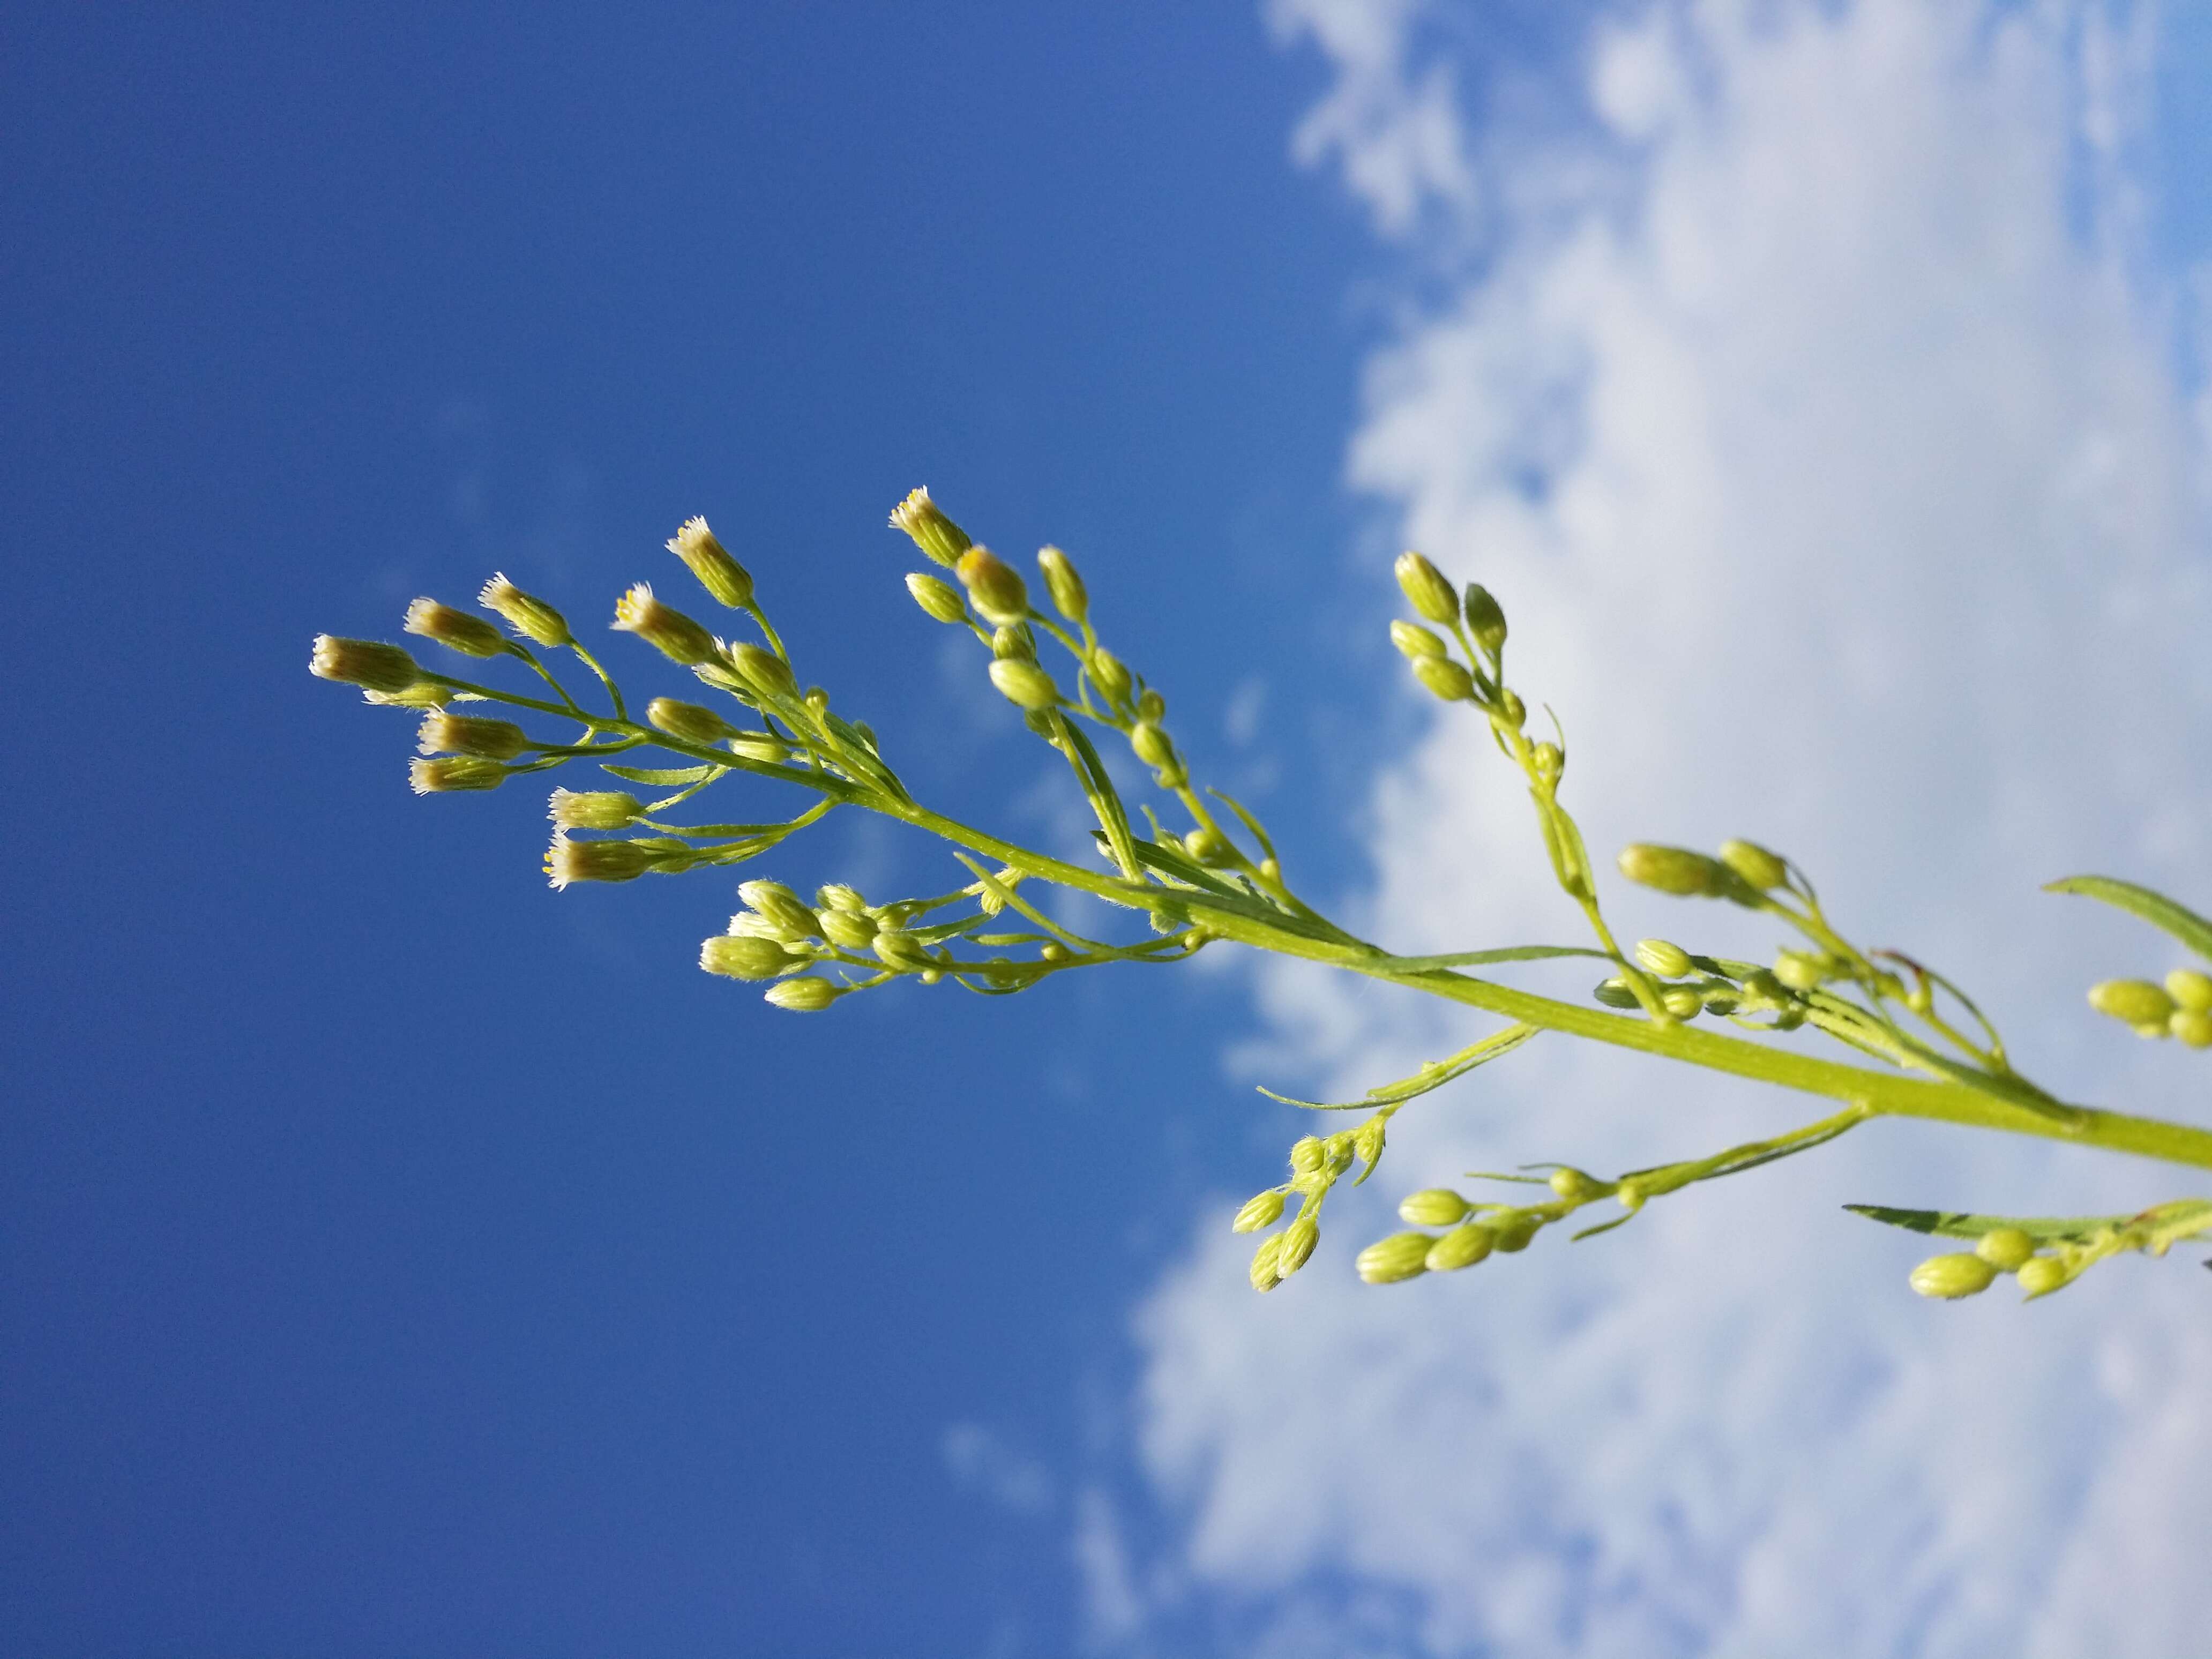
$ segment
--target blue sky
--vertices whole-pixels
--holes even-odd
[[[177,1654],[1722,1651],[1832,1617],[1811,1516],[1848,1522],[1899,1580],[1898,1539],[1948,1540],[1916,1620],[1851,1627],[1851,1653],[1973,1652],[2021,1596],[1995,1564],[2029,1549],[2059,1565],[2052,1628],[2126,1601],[2142,1619],[2199,1617],[2203,1602],[2137,1585],[2123,1599],[2080,1540],[2116,1501],[2098,1476],[2163,1461],[2178,1492],[2212,1464],[2161,1378],[2203,1356],[2142,1335],[2202,1312],[2148,1269],[2071,1325],[1899,1323],[1901,1262],[1824,1218],[1808,1288],[1775,1340],[1774,1393],[1812,1375],[1890,1377],[1839,1407],[1838,1446],[1877,1478],[1937,1437],[1945,1360],[2043,1365],[2058,1380],[1942,1472],[1964,1498],[1898,1479],[1877,1507],[1850,1470],[1776,1485],[1784,1453],[1831,1426],[1765,1400],[1717,1426],[1704,1405],[1615,1407],[1560,1382],[1676,1345],[1650,1397],[1686,1402],[1711,1359],[1766,1316],[1751,1279],[1633,1297],[1652,1265],[1741,1261],[1717,1197],[1650,1254],[1538,1261],[1425,1298],[1261,1301],[1214,1243],[1296,1129],[1246,1086],[1313,1085],[1391,1060],[1436,1033],[1244,972],[1086,975],[1013,1002],[887,994],[816,1021],[767,1009],[690,967],[732,906],[710,875],[553,896],[538,872],[544,804],[526,791],[418,800],[403,787],[412,727],[305,673],[321,629],[387,637],[412,596],[464,601],[495,568],[574,616],[671,574],[667,535],[704,513],[841,703],[873,720],[919,792],[958,814],[1049,841],[1066,818],[1046,757],[956,667],[897,578],[914,564],[887,508],[926,482],[981,538],[1080,560],[1112,638],[1168,689],[1177,731],[1269,819],[1308,890],[1337,896],[1393,940],[1559,931],[1563,921],[1473,878],[1511,867],[1504,792],[1461,793],[1459,760],[1399,684],[1383,560],[1407,536],[1466,573],[1503,570],[1577,738],[1587,742],[1594,835],[1714,836],[1762,812],[1838,868],[1883,922],[1984,966],[2040,1022],[2081,980],[2135,968],[2128,935],[1978,933],[2035,881],[2089,860],[2178,885],[2203,870],[2211,798],[2194,272],[2212,252],[2203,14],[1997,8],[1978,57],[1921,7],[1784,8],[1779,36],[1721,9],[1468,9],[1290,0],[1261,12],[1168,6],[491,12],[57,9],[16,21],[0,69],[0,406],[28,785],[69,791],[64,822],[15,813],[7,946],[12,1106],[0,1117],[0,1623],[29,1651]],[[1644,1133],[1612,1073],[1538,1071],[1429,1158],[1577,1156]],[[1889,1145],[1850,1167],[1880,1190],[1776,1182],[1752,1224],[1850,1197],[1961,1201],[1974,1181],[2068,1198],[2133,1193],[2121,1175]],[[1685,657],[1802,678],[1796,744],[1689,743],[1740,716],[1724,678],[1668,689],[1620,678],[1658,617]],[[944,866],[922,846],[832,829],[760,872],[933,891]],[[1839,204],[1764,239],[1726,211],[1771,160],[1804,168]],[[2172,1090],[2172,1054],[2116,1055],[2050,1016],[2051,1062],[2081,1086]],[[2099,1429],[2021,1496],[1991,1473],[2097,1394]],[[1620,595],[1640,572],[1690,571],[1730,598],[1711,615]],[[2037,643],[2079,624],[2098,697],[2038,678]],[[2098,696],[2158,698],[2164,722],[2116,743]],[[1414,1503],[1398,1472],[1466,1462],[1459,1500]],[[1685,1100],[1682,1133],[1724,1135],[1742,1098]],[[1450,1428],[1331,1403],[1419,1396]],[[2026,1532],[1976,1531],[1984,1497],[2017,1502]],[[1595,1127],[1536,1115],[1540,1097],[1579,1091]],[[2057,503],[2002,512],[2049,476],[2082,480]],[[1542,1517],[1501,1553],[1490,1506]],[[1763,301],[1844,271],[1823,307]]]

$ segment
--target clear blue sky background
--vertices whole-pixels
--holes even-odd
[[[1243,1184],[1285,1127],[1221,1079],[1220,1042],[1247,1018],[1234,978],[1096,974],[1012,1003],[906,990],[801,1020],[690,965],[733,904],[723,876],[549,894],[540,790],[418,800],[403,785],[413,724],[306,675],[314,632],[392,636],[415,593],[464,602],[495,568],[593,623],[641,576],[682,591],[662,538],[702,511],[753,569],[809,671],[872,721],[924,797],[1041,838],[1048,755],[953,684],[897,579],[916,562],[883,515],[915,483],[1008,551],[1055,540],[1079,558],[1114,641],[1167,684],[1181,733],[1268,815],[1317,891],[1357,880],[1354,817],[1377,745],[1401,729],[1357,510],[1338,487],[1378,259],[1356,210],[1285,155],[1319,67],[1275,50],[1247,7],[853,4],[833,7],[19,9],[0,52],[0,491],[14,593],[18,805],[9,813],[0,1139],[0,1650],[52,1655],[901,1654],[1069,1650],[1078,1638],[1067,1494],[1118,1470],[1127,1310],[1182,1244],[1196,1194]],[[837,827],[759,873],[919,891],[951,884],[926,849]],[[1044,1474],[1030,1510],[991,1502],[947,1472],[946,1427],[981,1422]],[[2160,232],[2178,260],[2212,247],[2212,198],[2172,198]],[[1490,11],[1480,52],[1547,52],[1542,7]],[[2212,144],[2194,112],[2160,132],[2172,177],[2202,176]],[[2212,57],[2203,12],[2176,20],[2177,64]],[[1267,684],[1257,737],[1228,715],[1255,675]],[[632,684],[682,686],[621,640]]]
[[[1346,295],[1361,249],[1353,211],[1285,160],[1285,135],[1315,84],[1243,8],[859,5],[369,12],[286,6],[17,10],[0,64],[0,454],[15,587],[19,783],[40,799],[12,814],[0,1174],[0,1647],[48,1654],[922,1653],[978,1649],[1011,1619],[1042,1651],[1073,1639],[1065,1513],[1016,1519],[951,1481],[939,1445],[948,1423],[988,1421],[1065,1480],[1100,1442],[1128,1304],[1182,1237],[1192,1194],[1238,1164],[1251,1113],[1215,1060],[1233,983],[1103,975],[1011,1004],[944,992],[882,997],[809,1024],[690,966],[734,903],[720,876],[550,895],[539,872],[544,791],[417,800],[403,787],[412,724],[306,676],[315,631],[390,636],[415,592],[465,603],[495,567],[597,625],[629,580],[681,583],[662,538],[703,511],[754,569],[799,652],[936,799],[1042,835],[1011,801],[1050,774],[1010,714],[979,724],[898,580],[917,562],[884,514],[918,482],[1012,552],[1053,538],[1077,553],[1125,654],[1162,672],[1188,744],[1233,763],[1222,719],[1238,684],[1264,668],[1291,773],[1340,795],[1262,799],[1325,871],[1367,757],[1345,738],[1383,682],[1341,616],[1385,603],[1346,570],[1338,472],[1359,339]],[[950,884],[919,850],[837,830],[763,871],[805,884],[861,870],[883,893]]]

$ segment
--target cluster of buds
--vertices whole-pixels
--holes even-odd
[[[1562,1165],[1546,1180],[1559,1201],[1549,1205],[1520,1206],[1471,1200],[1453,1188],[1437,1188],[1414,1192],[1401,1201],[1398,1213],[1412,1230],[1392,1234],[1364,1248],[1354,1264],[1361,1279],[1370,1285],[1403,1282],[1431,1272],[1454,1272],[1474,1266],[1498,1254],[1515,1254],[1525,1249],[1542,1228],[1584,1204],[1622,1192],[1620,1183],[1603,1182],[1579,1170]],[[1635,1207],[1624,1193],[1621,1202]]]
[[[1462,596],[1425,556],[1409,550],[1401,555],[1393,567],[1398,583],[1411,605],[1425,621],[1450,629],[1467,659],[1464,663],[1453,657],[1449,641],[1428,626],[1401,621],[1391,623],[1391,639],[1421,684],[1443,702],[1474,702],[1516,732],[1527,719],[1524,703],[1504,683],[1502,653],[1509,630],[1501,606],[1481,584],[1468,584]],[[1546,759],[1555,781],[1565,758],[1556,745],[1547,745],[1553,753]]]
[[[2145,1038],[2173,1037],[2195,1048],[2212,1048],[2212,975],[2187,967],[2170,971],[2162,985],[2145,980],[2113,980],[2094,985],[2088,993],[2088,1002],[2099,1012],[2126,1024]]]
[[[2006,1225],[1982,1234],[1971,1252],[1946,1253],[1929,1257],[1912,1269],[1908,1281],[1917,1294],[1934,1299],[1954,1300],[1976,1295],[1989,1288],[2001,1273],[2013,1273],[2028,1300],[2048,1295],[2069,1285],[2084,1266],[2065,1246],[2049,1253],[2038,1252],[2036,1240],[2022,1229]]]
[[[1291,1180],[1254,1196],[1239,1211],[1232,1224],[1233,1231],[1248,1234],[1269,1227],[1283,1215],[1290,1195],[1300,1199],[1299,1209],[1289,1226],[1261,1241],[1252,1260],[1249,1276],[1255,1291],[1270,1291],[1306,1264],[1319,1240],[1320,1213],[1330,1190],[1356,1162],[1364,1163],[1370,1174],[1384,1150],[1388,1121],[1394,1109],[1385,1108],[1356,1129],[1324,1137],[1307,1135],[1294,1143],[1290,1152]]]
[[[1679,848],[1648,843],[1632,843],[1620,853],[1616,862],[1622,875],[1633,883],[1674,896],[1723,898],[1749,908],[1762,908],[1765,894],[1790,884],[1788,860],[1757,844],[1742,839],[1723,842],[1716,857]]]

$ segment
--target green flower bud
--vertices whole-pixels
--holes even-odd
[[[358,685],[369,691],[392,696],[409,692],[423,678],[422,672],[406,650],[395,645],[319,634],[313,641],[310,672],[322,678]]]
[[[1059,548],[1048,545],[1040,550],[1036,559],[1056,609],[1069,621],[1080,625],[1087,617],[1087,592],[1077,570],[1066,555]]]
[[[1941,1299],[1956,1299],[1980,1293],[1992,1283],[1998,1269],[1978,1255],[1966,1253],[1950,1253],[1929,1257],[1914,1268],[1910,1276],[1911,1287],[1922,1297]]]
[[[425,755],[449,753],[499,760],[512,760],[529,746],[526,733],[518,726],[505,720],[453,714],[440,711],[428,714],[418,729],[418,751]]]
[[[703,517],[693,516],[682,525],[676,536],[666,542],[667,550],[680,558],[713,599],[725,606],[735,609],[746,607],[753,599],[754,587],[750,574],[732,557],[713,534]]]
[[[2175,1000],[2160,985],[2141,980],[2118,980],[2101,982],[2091,988],[2087,997],[2095,1010],[2140,1029],[2148,1025],[2163,1030],[2175,1009]]]
[[[1525,1249],[1540,1229],[1540,1220],[1527,1212],[1516,1211],[1495,1219],[1490,1224],[1495,1234],[1494,1249],[1502,1253],[1516,1253]]]
[[[1547,784],[1555,787],[1563,775],[1565,763],[1564,751],[1555,744],[1547,740],[1534,744],[1531,755],[1531,765],[1537,776]]]
[[[822,936],[830,943],[848,951],[856,951],[871,948],[879,928],[875,920],[865,915],[835,908],[820,911],[819,924]]]
[[[1298,1175],[1310,1174],[1321,1168],[1326,1161],[1325,1147],[1320,1138],[1310,1135],[1300,1138],[1291,1148],[1289,1158],[1291,1170]]]
[[[647,710],[647,721],[653,728],[679,740],[697,745],[710,746],[739,736],[738,730],[711,708],[672,698],[661,697],[651,701]]]
[[[2212,1012],[2212,975],[2191,969],[2179,968],[2166,975],[2165,987],[2175,1003],[2183,1010],[2192,1012]]]
[[[1154,688],[1146,687],[1137,698],[1136,708],[1139,720],[1145,722],[1157,724],[1163,720],[1167,711],[1167,705],[1164,696]]]
[[[733,753],[743,758],[768,764],[782,764],[790,758],[790,751],[787,745],[773,737],[759,732],[739,732],[727,740],[728,745]]]
[[[1238,1212],[1232,1224],[1232,1231],[1237,1233],[1249,1233],[1271,1225],[1283,1213],[1284,1198],[1279,1191],[1268,1190],[1252,1197]]]
[[[1616,976],[1602,981],[1592,992],[1592,996],[1602,1005],[1618,1009],[1636,1009],[1642,1006],[1626,979]]]
[[[2186,1045],[2197,1048],[2212,1048],[2212,1012],[2180,1008],[2169,1017],[2168,1030],[2171,1035]]]
[[[1125,665],[1106,650],[1101,648],[1092,652],[1087,665],[1093,682],[1109,702],[1120,703],[1127,699],[1133,683],[1129,672]]]
[[[507,769],[492,759],[463,756],[410,761],[410,786],[417,795],[436,793],[489,790],[500,787],[507,775]]]
[[[1418,624],[1394,619],[1390,623],[1390,635],[1394,645],[1409,661],[1423,658],[1442,659],[1448,655],[1448,648],[1444,641],[1433,632]]]
[[[2063,1260],[2054,1255],[2035,1255],[2021,1264],[2016,1273],[2016,1281],[2029,1300],[2052,1293],[2070,1283],[2074,1275]]]
[[[1377,1118],[1368,1121],[1353,1133],[1354,1155],[1371,1169],[1378,1161],[1386,1144],[1386,1127],[1384,1120]]]
[[[1623,849],[1617,860],[1620,873],[1631,881],[1672,895],[1684,896],[1711,896],[1722,891],[1727,868],[1704,854],[1682,848],[1637,842]]]
[[[1325,1159],[1330,1170],[1340,1173],[1349,1168],[1355,1157],[1353,1132],[1343,1131],[1329,1136],[1324,1142]]]
[[[1249,1267],[1249,1279],[1253,1288],[1263,1293],[1272,1291],[1282,1279],[1276,1269],[1283,1235],[1269,1236],[1256,1249]]]
[[[770,650],[747,642],[731,647],[729,653],[730,665],[744,682],[763,698],[794,699],[798,695],[797,683],[789,665]]]
[[[1778,952],[1772,971],[1775,978],[1791,990],[1805,993],[1816,989],[1826,976],[1827,965],[1825,957],[1807,952],[1786,950]]]
[[[988,620],[994,623],[1020,623],[1028,614],[1026,588],[1020,575],[983,547],[972,547],[959,556],[955,572],[977,611]]]
[[[1778,855],[1753,842],[1733,839],[1723,842],[1719,850],[1719,860],[1754,890],[1763,892],[1785,885],[1788,873],[1786,861]]]
[[[365,702],[373,706],[402,707],[420,709],[438,708],[453,699],[456,694],[430,680],[419,681],[401,692],[390,693],[364,689],[363,695]]]
[[[826,1010],[844,992],[827,980],[812,976],[801,976],[779,981],[764,993],[764,999],[775,1006],[792,1012],[811,1012]]]
[[[617,601],[614,629],[635,633],[672,660],[687,666],[708,661],[719,654],[713,635],[698,623],[655,599],[648,582],[635,584]]]
[[[564,830],[557,831],[545,856],[544,867],[551,884],[557,891],[574,883],[586,881],[619,882],[637,878],[651,868],[655,860],[650,850],[628,840],[574,841]]]
[[[944,623],[959,623],[968,617],[966,601],[959,590],[940,579],[925,573],[912,573],[905,578],[906,587],[919,606],[932,618]]]
[[[1984,1234],[1976,1243],[1973,1254],[1996,1269],[2007,1272],[2015,1271],[2035,1255],[2036,1247],[2034,1239],[2023,1230],[2014,1227],[1998,1227]]]
[[[1469,583],[1465,592],[1465,617],[1468,629],[1478,645],[1494,659],[1498,656],[1507,638],[1507,625],[1501,606],[1487,590],[1480,584]]]
[[[868,908],[863,896],[858,890],[843,884],[823,884],[817,890],[817,902],[822,908],[855,915],[865,913]]]
[[[1647,939],[1638,942],[1635,949],[1635,956],[1639,964],[1650,973],[1662,978],[1678,979],[1690,975],[1694,966],[1688,952],[1671,942],[1657,939]]]
[[[1449,1227],[1463,1219],[1470,1207],[1467,1200],[1453,1189],[1432,1188],[1413,1193],[1401,1200],[1398,1209],[1401,1218],[1412,1225],[1424,1227]]]
[[[514,586],[502,574],[497,574],[479,591],[478,605],[501,616],[517,633],[548,647],[556,648],[573,644],[573,636],[564,617],[554,607]]]
[[[1572,1202],[1586,1201],[1605,1194],[1607,1185],[1580,1170],[1567,1166],[1555,1170],[1547,1178],[1548,1186],[1560,1200]]]
[[[988,671],[994,684],[1006,699],[1022,708],[1037,710],[1053,708],[1059,700],[1058,690],[1050,674],[1034,661],[1018,658],[1001,658],[992,661]]]
[[[905,532],[926,555],[941,565],[951,566],[971,544],[968,536],[935,505],[925,487],[914,489],[890,515],[890,526]]]
[[[1423,656],[1412,657],[1409,660],[1413,676],[1436,696],[1446,702],[1468,700],[1473,694],[1473,679],[1467,668],[1449,658]]]
[[[1359,1277],[1369,1285],[1400,1282],[1417,1277],[1427,1270],[1427,1257],[1437,1241],[1431,1234],[1417,1231],[1397,1233],[1370,1244],[1358,1253],[1355,1264]]]
[[[1624,1180],[1617,1185],[1614,1196],[1624,1209],[1633,1214],[1644,1206],[1648,1195],[1640,1185],[1631,1180]]]
[[[1201,826],[1185,839],[1186,849],[1197,862],[1211,866],[1226,864],[1233,859],[1233,848],[1219,832]]]
[[[1425,1267],[1431,1271],[1455,1271],[1480,1263],[1493,1251],[1496,1236],[1491,1228],[1470,1222],[1447,1231],[1430,1247],[1425,1258]]]
[[[757,936],[724,934],[702,941],[699,964],[706,972],[746,981],[772,979],[800,961],[775,940]]]
[[[1677,986],[1664,988],[1660,993],[1658,1000],[1662,1009],[1674,1019],[1686,1022],[1694,1018],[1704,1011],[1705,1004],[1702,995],[1694,988]]]
[[[1139,721],[1133,726],[1128,736],[1132,749],[1138,759],[1155,767],[1170,767],[1176,762],[1176,752],[1171,740],[1161,726],[1148,721]]]
[[[549,803],[549,817],[558,827],[572,830],[611,830],[624,828],[641,812],[641,805],[635,796],[622,792],[574,792],[563,788],[554,789]]]
[[[1297,1219],[1283,1232],[1275,1265],[1278,1278],[1287,1278],[1303,1266],[1310,1256],[1318,1239],[1318,1224],[1309,1214]]]
[[[1393,568],[1399,584],[1414,610],[1428,621],[1448,626],[1459,621],[1461,613],[1458,597],[1437,568],[1421,554],[1409,550],[1400,555]]]
[[[508,651],[508,643],[492,623],[422,596],[410,602],[403,623],[404,631],[429,638],[463,654],[486,659]]]
[[[741,884],[738,890],[740,898],[749,908],[767,918],[787,937],[797,939],[816,935],[821,921],[816,912],[787,885],[775,881],[756,879]]]
[[[896,929],[885,928],[879,931],[870,943],[873,952],[886,966],[903,971],[929,971],[935,965],[927,945],[910,933]]]
[[[1518,730],[1525,724],[1527,714],[1525,704],[1518,694],[1508,688],[1501,690],[1500,706],[1503,716],[1512,729]],[[1563,771],[1564,758],[1562,754],[1558,763],[1559,771]],[[1554,778],[1559,775],[1556,770],[1553,775]]]

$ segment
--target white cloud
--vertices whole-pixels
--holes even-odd
[[[949,1473],[961,1486],[980,1494],[1014,1514],[1033,1516],[1048,1510],[1054,1501],[1054,1489],[1050,1475],[1038,1461],[1018,1449],[1000,1433],[980,1423],[961,1422],[947,1426],[940,1440],[940,1450]]]
[[[1985,994],[2028,1066],[2069,1093],[2187,1115],[2206,1080],[2202,1057],[2128,1042],[2081,1006],[2089,980],[2171,965],[2157,937],[2033,889],[2056,874],[2102,868],[2204,896],[2212,850],[2212,597],[2202,418],[2178,368],[2179,284],[2157,268],[2137,159],[2149,15],[2058,5],[1678,3],[1596,20],[1576,70],[1583,119],[1473,127],[1435,100],[1449,75],[1418,61],[1415,7],[1280,0],[1269,15],[1330,53],[1339,79],[1297,140],[1307,160],[1332,155],[1388,234],[1448,219],[1415,259],[1486,237],[1449,299],[1408,323],[1372,363],[1349,472],[1407,541],[1501,594],[1513,623],[1513,678],[1567,720],[1570,796],[1594,847],[1748,834],[1791,852],[1868,942],[1911,945]],[[1903,1290],[1914,1243],[1838,1213],[1850,1199],[2048,1210],[2115,1208],[2188,1189],[2172,1172],[2063,1151],[1880,1124],[1806,1160],[1666,1201],[1607,1238],[1380,1292],[1350,1279],[1350,1250],[1391,1225],[1381,1199],[1468,1169],[1556,1156],[1604,1168],[1711,1148],[1818,1114],[1785,1099],[1548,1040],[1407,1113],[1386,1169],[1292,1286],[1255,1298],[1221,1211],[1141,1312],[1138,1454],[1155,1499],[1153,1562],[1122,1566],[1117,1583],[1157,1586],[1135,1630],[1218,1608],[1226,1650],[1613,1655],[2076,1653],[2203,1641],[2212,1593],[2193,1559],[2212,1517],[2207,1276],[2182,1261],[2122,1262],[2048,1304],[1923,1304]],[[1573,938],[1572,914],[1548,887],[1521,793],[1465,720],[1441,723],[1377,781],[1370,929],[1401,949]],[[1267,975],[1262,997],[1283,1064],[1356,1088],[1467,1039],[1449,1018],[1293,969]],[[1628,891],[1613,900],[1620,927],[1752,955],[1776,941],[1741,918]]]

